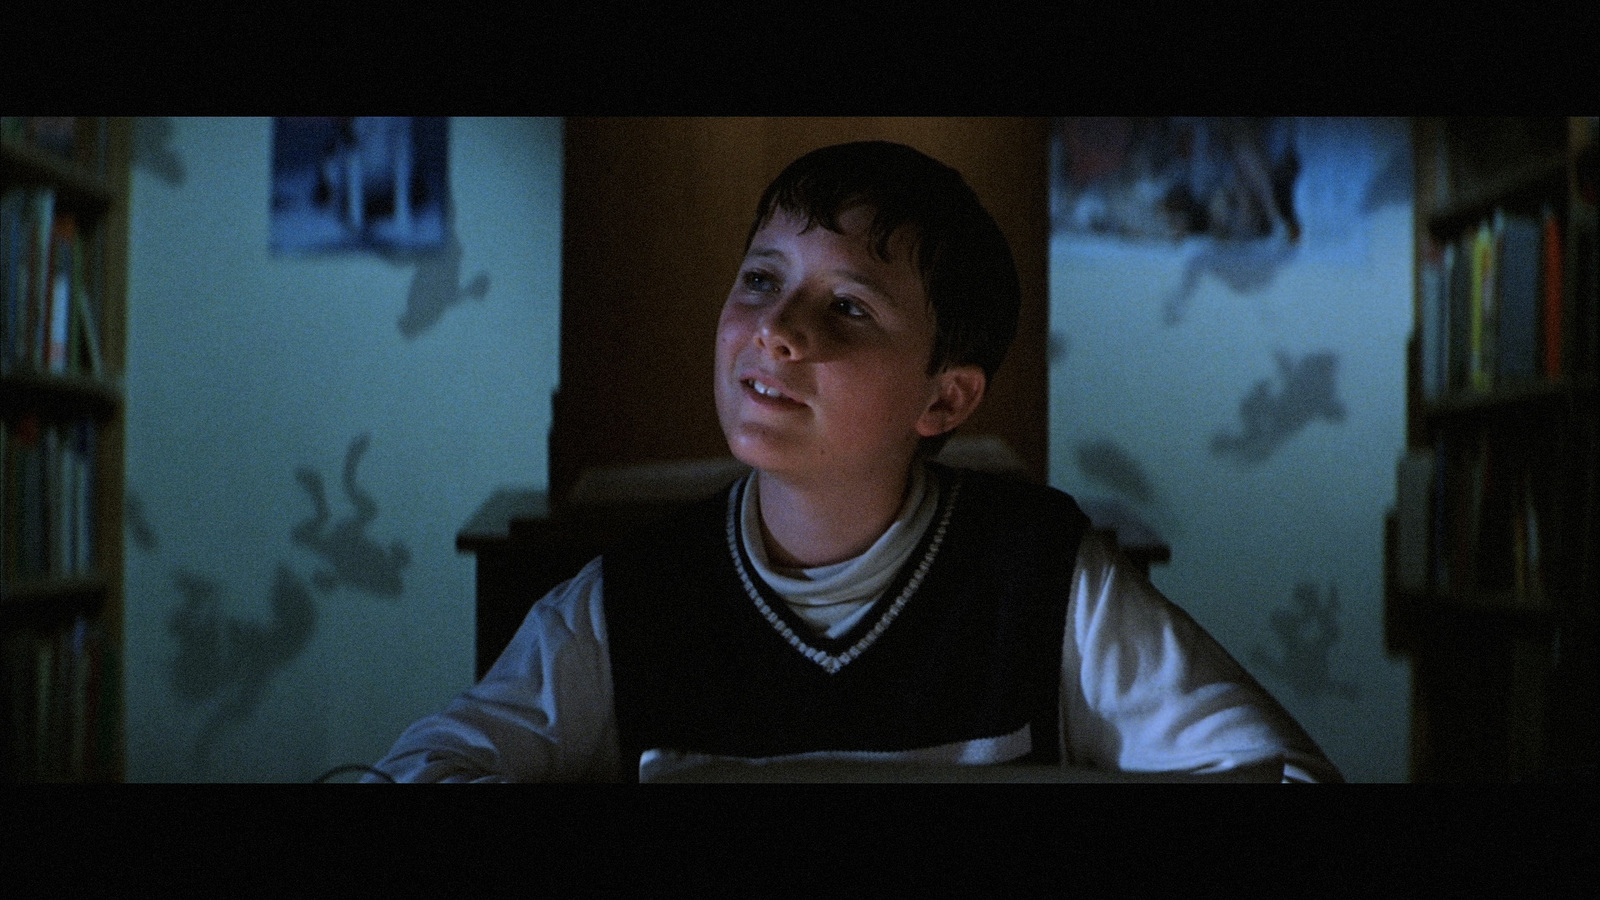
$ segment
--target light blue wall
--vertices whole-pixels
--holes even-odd
[[[316,257],[273,257],[268,246],[272,124],[269,118],[140,120],[131,204],[127,389],[127,776],[134,781],[308,781],[338,764],[374,762],[407,724],[470,684],[473,671],[473,563],[454,549],[455,533],[495,488],[546,488],[550,400],[558,373],[561,153],[560,120],[457,118],[449,122],[449,171],[459,252],[411,262],[364,253]],[[315,528],[313,486],[324,486],[330,517]],[[347,491],[342,473],[353,450],[354,490]]]
[[[1405,346],[1410,326],[1412,212],[1409,196],[1410,136],[1401,120],[1305,120],[1297,123],[1303,168],[1296,195],[1306,229],[1300,244],[1282,252],[1217,254],[1199,239],[1176,245],[1138,245],[1098,238],[1055,236],[1051,250],[1051,483],[1081,497],[1121,503],[1168,538],[1174,559],[1153,569],[1154,583],[1205,626],[1290,709],[1352,781],[1401,781],[1407,776],[1409,667],[1383,650],[1383,521],[1393,498],[1395,462],[1404,445]],[[1241,410],[1254,392],[1257,412],[1310,412],[1300,428],[1290,418],[1258,462],[1228,451],[1225,436],[1245,433]],[[1319,404],[1285,381],[1279,360],[1298,365],[1332,353],[1332,393]],[[1332,612],[1336,633],[1305,612],[1317,608]],[[1287,641],[1273,626],[1294,626]]]

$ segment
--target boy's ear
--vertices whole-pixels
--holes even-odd
[[[939,391],[917,422],[917,431],[921,437],[933,437],[953,430],[963,423],[976,409],[983,398],[986,387],[986,377],[982,368],[976,365],[961,365],[947,368],[935,376]]]

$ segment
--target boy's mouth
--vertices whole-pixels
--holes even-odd
[[[746,377],[740,382],[750,391],[761,398],[772,401],[799,404],[796,400],[786,394],[782,390],[755,377]]]

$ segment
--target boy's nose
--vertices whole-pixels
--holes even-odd
[[[763,317],[756,332],[755,338],[757,345],[777,358],[793,361],[804,357],[809,351],[810,337],[802,319],[804,314],[795,296],[791,295],[772,305]]]

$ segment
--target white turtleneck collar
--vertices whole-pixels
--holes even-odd
[[[742,543],[757,575],[787,602],[791,609],[820,634],[833,638],[848,632],[885,590],[910,557],[938,511],[939,491],[935,480],[921,464],[913,467],[907,496],[894,521],[872,546],[856,557],[833,565],[795,569],[770,565],[760,527],[758,481],[753,473],[748,477],[739,514]]]

